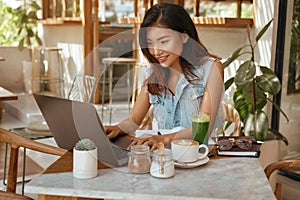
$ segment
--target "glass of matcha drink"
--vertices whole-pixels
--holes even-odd
[[[207,146],[208,140],[207,133],[209,126],[210,117],[209,114],[205,113],[193,113],[192,118],[192,129],[193,139],[199,142],[199,144],[206,144]]]

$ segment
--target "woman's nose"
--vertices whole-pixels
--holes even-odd
[[[153,51],[154,55],[160,55],[162,52],[163,51],[159,48],[153,48]]]

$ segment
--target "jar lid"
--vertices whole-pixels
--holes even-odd
[[[153,151],[152,158],[153,156],[153,159],[163,158],[164,162],[165,161],[173,160],[173,155],[171,150],[169,149],[164,149],[162,150],[157,150]]]
[[[150,147],[145,145],[135,145],[131,147],[130,151],[135,153],[139,153],[137,154],[142,153],[140,154],[148,153],[150,151]]]
[[[157,150],[153,151],[153,154],[158,155],[165,156],[172,155],[172,151],[169,149],[163,149],[161,150]]]

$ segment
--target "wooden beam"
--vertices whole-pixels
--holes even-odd
[[[84,59],[86,59],[89,54],[93,49],[93,31],[90,30],[93,30],[93,22],[92,9],[93,5],[92,4],[92,0],[87,0],[85,1],[84,2],[84,7],[83,27],[83,35],[84,55]],[[93,69],[91,64],[86,64],[84,73],[87,74],[91,75],[93,73]]]
[[[42,19],[47,19],[49,16],[49,0],[42,0]]]

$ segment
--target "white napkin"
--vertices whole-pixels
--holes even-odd
[[[157,135],[158,131],[159,130],[136,130],[135,135],[135,137],[141,137],[141,136],[146,134],[149,135]],[[186,127],[184,127],[178,126],[180,127],[176,127],[172,129],[166,129],[160,130],[160,132],[162,135],[176,132],[181,130],[185,128]]]

